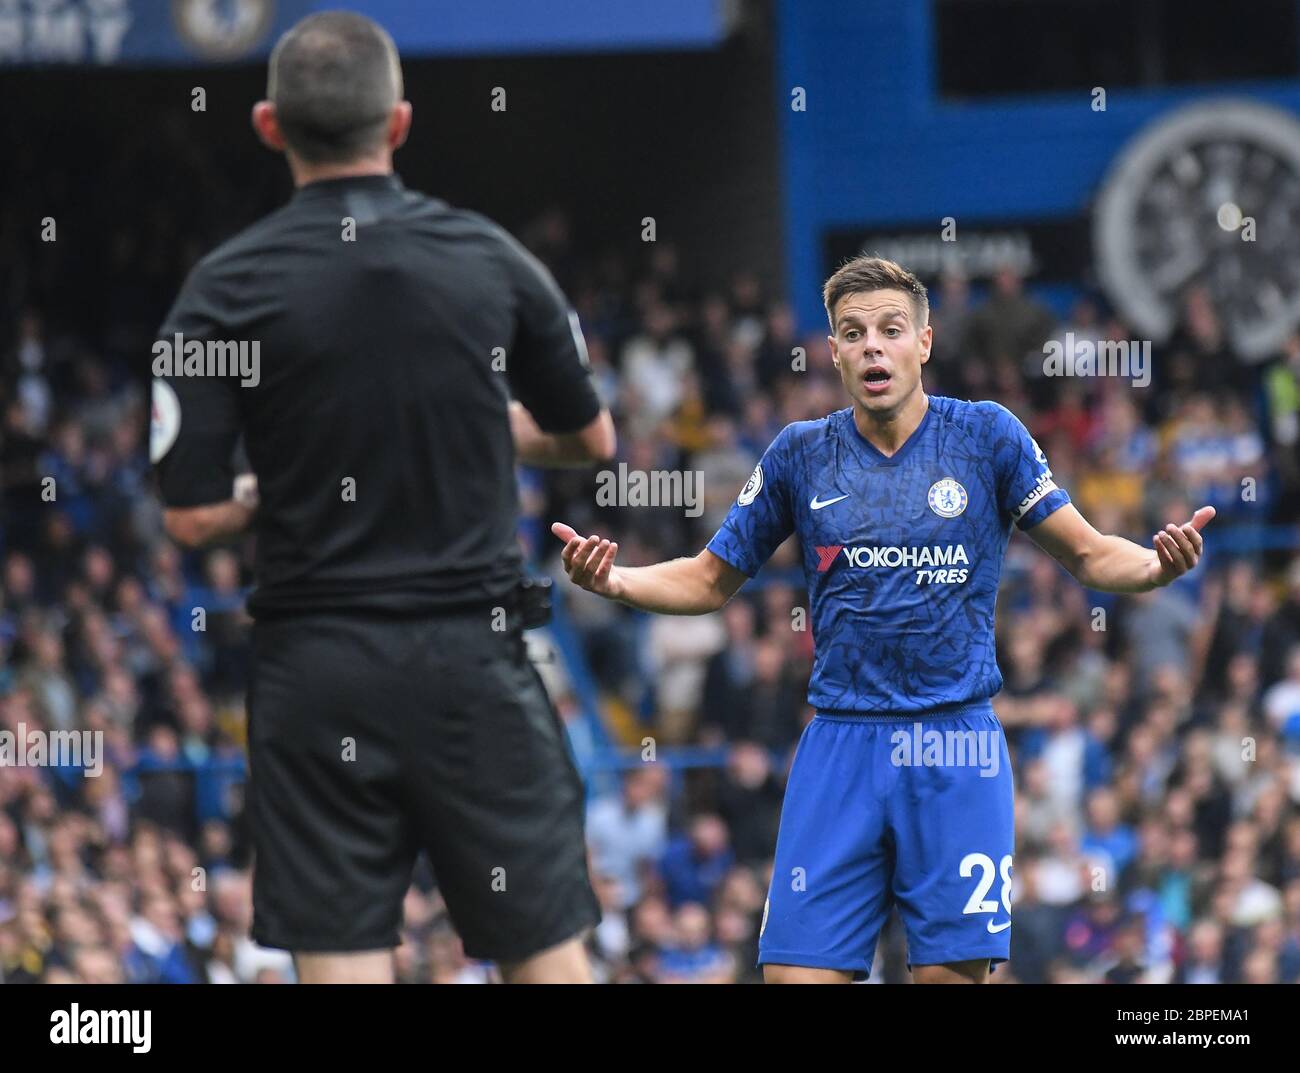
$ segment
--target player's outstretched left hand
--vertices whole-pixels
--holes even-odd
[[[1154,534],[1152,539],[1157,557],[1152,568],[1152,581],[1157,586],[1164,586],[1191,570],[1197,565],[1203,550],[1203,539],[1200,531],[1215,517],[1216,511],[1212,506],[1204,506],[1196,511],[1190,521],[1180,526],[1169,523],[1163,531]]]

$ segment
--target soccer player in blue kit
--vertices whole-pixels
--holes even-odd
[[[920,380],[932,343],[926,288],[913,274],[889,260],[861,257],[842,266],[825,284],[830,351],[852,405],[820,419],[792,423],[768,447],[718,532],[698,555],[642,567],[615,566],[617,544],[556,523],[567,574],[581,587],[648,612],[697,615],[719,609],[792,533],[798,536],[810,601],[815,653],[808,698],[816,713],[800,739],[785,795],[758,957],[767,982],[848,982],[869,974],[877,938],[892,904],[897,906],[907,934],[909,964],[916,982],[985,982],[993,964],[1009,958],[1011,865],[1014,847],[1013,784],[1005,738],[990,701],[1003,685],[995,657],[994,612],[1002,561],[1015,524],[1089,589],[1134,594],[1168,584],[1197,565],[1211,506],[1153,536],[1151,549],[1094,530],[1056,485],[1043,453],[1020,421],[1002,405],[926,395]]]

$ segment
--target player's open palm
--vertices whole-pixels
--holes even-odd
[[[1217,513],[1213,507],[1206,506],[1197,510],[1189,521],[1180,526],[1170,523],[1160,532],[1153,535],[1153,544],[1157,557],[1153,567],[1152,580],[1162,587],[1196,567],[1203,551],[1203,540],[1200,532]]]
[[[557,522],[552,525],[551,530],[556,537],[565,543],[562,559],[566,572],[571,580],[582,588],[606,597],[617,599],[622,591],[623,583],[614,564],[619,544],[595,535],[583,538],[569,525]]]

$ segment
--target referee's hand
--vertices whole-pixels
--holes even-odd
[[[237,476],[234,481],[232,497],[237,502],[251,511],[255,511],[259,504],[259,496],[257,478],[255,474],[248,473]]]
[[[567,576],[581,588],[612,599],[618,599],[623,589],[623,582],[614,563],[619,544],[594,536],[583,538],[569,525],[557,522],[552,525],[551,530],[556,537],[565,543],[562,559]]]

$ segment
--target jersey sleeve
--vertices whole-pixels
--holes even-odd
[[[586,345],[577,316],[547,268],[532,254],[505,231],[498,229],[506,268],[516,298],[517,320],[513,343],[506,355],[505,371],[513,394],[532,415],[542,431],[560,434],[574,432],[591,423],[601,411],[601,403],[592,381]]]
[[[153,377],[150,452],[164,506],[181,508],[206,505],[231,499],[233,489],[235,446],[241,429],[237,393],[241,388],[238,376],[178,375],[185,365],[184,345],[228,338],[222,331],[214,287],[199,265],[192,271],[158,333],[150,360]],[[178,335],[182,345],[180,354],[176,353]]]
[[[719,529],[706,546],[708,550],[749,577],[753,578],[779,546],[794,530],[793,522],[790,454],[792,441],[788,425],[766,450]]]
[[[1022,530],[1032,528],[1070,501],[1068,494],[1056,484],[1044,453],[1023,424],[1011,411],[998,404],[994,404],[993,455],[997,474],[1001,510]]]

